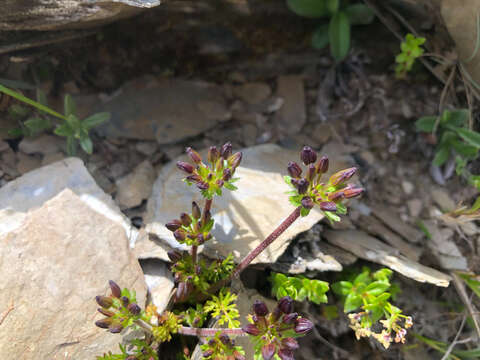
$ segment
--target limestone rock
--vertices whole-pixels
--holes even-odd
[[[58,137],[50,135],[45,134],[35,137],[26,137],[20,142],[19,147],[20,151],[26,154],[32,154],[39,153],[44,155],[51,154],[55,153],[60,151],[65,142],[64,140]]]
[[[303,80],[301,76],[291,75],[286,76],[281,76],[278,78],[277,91],[277,95],[282,98],[283,98],[284,102],[282,106],[276,114],[274,118],[279,129],[285,134],[291,135],[299,132],[305,124],[307,119],[306,114],[306,104]]]
[[[155,181],[156,171],[148,160],[145,160],[136,167],[133,172],[124,177],[119,179],[116,181],[117,191],[116,200],[120,207],[123,209],[134,207],[140,205],[144,199],[147,199],[150,195],[154,181]]]
[[[170,299],[169,297],[174,286],[174,282],[172,274],[164,262],[153,259],[142,261],[141,265],[145,276],[145,281],[153,304],[157,307],[157,310],[160,314],[166,308]]]
[[[400,235],[406,240],[410,242],[417,243],[423,238],[424,234],[420,231],[413,227],[403,221],[395,211],[383,205],[376,204],[370,206],[371,209],[374,215],[389,227]]]
[[[453,201],[449,195],[444,189],[438,188],[434,188],[431,192],[431,196],[434,201],[440,208],[443,212],[449,212],[455,210],[456,206],[455,202]]]
[[[237,86],[233,88],[233,93],[235,95],[249,104],[258,104],[266,100],[271,94],[271,89],[267,84],[258,82],[259,83],[248,83]]]
[[[29,211],[17,228],[0,236],[0,271],[2,278],[0,289],[0,304],[4,307],[12,301],[14,308],[0,325],[0,357],[6,359],[18,358],[27,359],[91,359],[109,350],[117,351],[121,336],[107,335],[93,324],[103,316],[96,312],[97,305],[94,300],[95,295],[107,294],[108,280],[113,279],[121,286],[136,290],[138,303],[143,307],[145,303],[146,288],[140,266],[128,247],[128,239],[122,226],[91,208],[82,197],[66,189],[39,207]]]
[[[215,126],[217,122],[229,119],[231,115],[228,110],[220,88],[213,84],[202,82],[173,79],[163,79],[159,80],[142,78],[128,83],[123,87],[120,94],[99,106],[96,111],[107,111],[111,113],[111,120],[96,129],[97,131],[108,138],[122,137],[143,140],[155,140],[160,144],[167,144],[174,143],[186,138],[198,135]]]
[[[243,149],[243,161],[234,176],[241,178],[236,184],[239,190],[232,192],[225,190],[224,196],[215,198],[212,209],[215,225],[212,233],[215,239],[206,243],[205,250],[207,255],[224,257],[232,252],[237,262],[260,243],[268,235],[294,210],[285,193],[289,189],[282,178],[286,173],[286,166],[289,161],[298,159],[298,153],[270,144]],[[156,237],[158,241],[149,240],[151,245],[142,245],[147,253],[156,251],[157,244],[162,242],[172,247],[182,247],[175,240],[171,232],[165,228],[164,224],[178,217],[181,212],[190,211],[192,200],[202,203],[200,195],[196,188],[186,186],[181,180],[183,175],[175,166],[176,160],[162,168],[155,184],[147,206],[146,227],[147,232]],[[300,218],[265,251],[252,263],[272,263],[282,254],[294,236],[310,228],[323,217],[319,210],[314,209],[308,217]],[[330,163],[335,165],[335,159],[331,158]]]

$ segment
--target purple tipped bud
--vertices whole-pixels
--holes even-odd
[[[282,347],[292,351],[297,349],[299,348],[299,344],[298,343],[294,338],[288,337],[289,338],[284,338],[282,341]]]
[[[314,203],[311,197],[304,197],[301,201],[302,206],[307,209],[312,209],[314,205]]]
[[[332,193],[328,194],[328,200],[331,201],[335,202],[340,200],[344,198],[344,190],[339,190]]]
[[[193,162],[197,164],[201,163],[202,159],[200,155],[194,150],[190,147],[187,147],[186,150],[187,155],[190,157]]]
[[[111,317],[115,315],[115,313],[111,311],[109,311],[103,308],[98,308],[97,311],[102,314],[108,317]]]
[[[244,332],[248,334],[253,336],[257,336],[260,334],[260,330],[258,329],[256,325],[252,324],[248,324],[244,326],[243,325],[242,329]]]
[[[127,307],[128,306],[130,301],[128,297],[124,296],[123,296],[120,298],[124,307]]]
[[[229,158],[231,156],[232,152],[232,145],[229,141],[222,146],[222,147],[220,151],[220,155],[225,159]]]
[[[218,159],[216,164],[215,169],[217,173],[221,172],[224,168],[224,158],[223,156]]]
[[[268,360],[272,359],[275,353],[275,345],[274,343],[270,343],[265,345],[262,347],[262,355],[264,360]]]
[[[181,213],[180,218],[183,226],[187,227],[190,226],[191,222],[191,220],[190,216],[186,213]]]
[[[199,219],[201,216],[201,212],[200,208],[196,202],[192,202],[192,215],[195,219]]]
[[[344,194],[346,198],[353,198],[359,196],[362,192],[363,194],[364,189],[362,188],[350,188],[344,190]]]
[[[269,312],[268,308],[264,302],[256,299],[253,305],[253,310],[257,316],[266,316]]]
[[[328,157],[324,156],[322,156],[319,161],[316,168],[317,168],[318,175],[319,174],[323,174],[327,172],[329,167],[329,161]]]
[[[194,175],[190,175],[186,177],[186,180],[193,183],[197,183],[202,181],[202,178],[197,174],[192,174]]]
[[[130,303],[127,308],[129,312],[133,315],[137,315],[140,314],[141,310],[140,306],[139,305],[135,303]]]
[[[304,164],[307,165],[308,165],[315,162],[317,159],[317,155],[315,151],[310,147],[308,146],[304,146],[303,150],[301,152],[300,157]]]
[[[232,177],[232,171],[228,168],[227,168],[223,170],[223,180],[226,181],[230,180]]]
[[[108,309],[109,308],[113,305],[113,301],[112,298],[104,296],[96,296],[95,299],[98,304],[99,305],[104,308]]]
[[[173,232],[180,228],[182,225],[181,221],[176,219],[169,222],[165,225],[167,229]]]
[[[119,333],[123,330],[123,326],[120,324],[112,326],[109,329],[110,332],[116,334],[114,333]]]
[[[287,170],[289,174],[292,178],[298,178],[301,176],[302,172],[302,170],[300,166],[295,162],[289,162],[287,168]]]
[[[208,154],[208,160],[211,164],[215,164],[215,163],[218,159],[220,155],[219,151],[218,150],[215,146],[211,146],[209,149]]]
[[[337,207],[335,203],[330,201],[331,202],[321,202],[320,205],[320,209],[324,211],[326,211],[335,212],[337,209]]]
[[[180,242],[184,241],[186,237],[186,232],[181,229],[177,229],[179,230],[174,231],[173,236],[174,234],[175,239]]]
[[[126,360],[138,360],[138,358],[134,355],[129,355],[129,356],[124,359]]]
[[[216,185],[220,188],[223,187],[224,183],[225,182],[221,179],[219,179],[216,181]]]
[[[178,262],[182,258],[182,254],[179,251],[175,250],[171,250],[167,252],[167,254],[170,260],[174,263]]]
[[[119,286],[113,280],[109,280],[109,285],[113,296],[117,298],[120,298],[121,294],[121,290]]]
[[[203,356],[204,358],[208,358],[212,356],[214,352],[212,349],[210,349],[206,350],[204,353],[203,351]]]
[[[219,337],[220,341],[225,345],[231,344],[230,343],[230,338],[225,334],[221,334]]]
[[[242,152],[238,152],[228,158],[228,162],[234,171],[237,167],[238,167],[242,159]]]
[[[207,190],[209,187],[208,183],[201,181],[196,184],[197,188],[201,190]]]
[[[305,318],[299,318],[296,320],[295,327],[295,332],[299,334],[305,334],[309,332],[313,329],[313,323],[309,320]]]
[[[298,313],[294,312],[284,315],[283,319],[283,323],[288,324],[293,324],[298,317]]]
[[[279,356],[281,360],[294,360],[294,354],[292,350],[284,348],[285,349],[281,349],[278,353],[278,357]]]
[[[96,326],[104,329],[108,329],[109,327],[112,323],[112,319],[110,318],[106,318],[96,321],[95,324]]]
[[[352,168],[345,169],[338,172],[334,174],[330,177],[329,181],[332,186],[336,186],[347,181],[356,173],[357,169],[356,167],[352,167]]]
[[[303,194],[308,190],[309,182],[304,178],[300,178],[302,179],[292,179],[292,184],[296,187],[299,194]]]
[[[212,346],[216,344],[217,342],[215,338],[211,338],[208,342],[209,345]]]
[[[192,174],[194,170],[194,166],[186,162],[180,161],[179,160],[176,164],[179,169],[189,174]]]
[[[203,234],[198,234],[197,239],[198,246],[199,245],[201,245],[205,243],[205,239]]]
[[[306,179],[311,182],[314,178],[316,174],[316,168],[314,164],[310,164],[309,166],[308,164],[307,176],[306,174]]]
[[[290,314],[293,310],[293,301],[291,297],[287,296],[285,296],[278,301],[278,308],[285,314]]]

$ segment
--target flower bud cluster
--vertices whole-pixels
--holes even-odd
[[[192,246],[196,246],[201,245],[212,238],[210,232],[214,224],[214,221],[209,210],[202,212],[200,208],[196,202],[192,202],[192,214],[181,213],[179,219],[174,219],[166,224],[167,229],[173,232],[174,238],[180,243]]]
[[[329,161],[327,157],[323,156],[317,161],[317,154],[310,146],[305,146],[299,155],[306,168],[305,173],[299,164],[295,162],[290,162],[287,168],[289,176],[284,179],[293,189],[292,195],[289,200],[296,205],[303,208],[302,215],[306,215],[316,204],[324,212],[336,213],[344,214],[346,210],[341,201],[358,196],[364,191],[363,188],[357,187],[346,183],[358,170],[354,167],[342,170],[330,176],[327,182],[322,182],[322,176],[328,171],[329,165]],[[336,218],[326,215],[332,220]]]
[[[235,346],[235,342],[228,335],[219,333],[214,336],[216,337],[209,338],[205,344],[201,345],[202,354],[204,359],[219,360],[245,360],[244,351],[240,346]]]
[[[215,195],[221,195],[222,191],[224,187],[230,190],[235,190],[236,188],[233,184],[237,179],[233,178],[234,174],[242,159],[242,152],[232,153],[232,146],[230,142],[226,142],[219,151],[215,146],[210,147],[207,156],[207,161],[205,164],[199,153],[189,147],[185,150],[193,164],[182,161],[177,161],[177,167],[188,175],[184,180],[189,184],[195,184],[201,191],[203,196],[210,200]]]
[[[136,302],[135,295],[130,293],[125,288],[123,292],[120,288],[114,281],[110,280],[109,284],[111,291],[111,296],[96,296],[95,300],[100,307],[97,311],[106,317],[95,322],[96,325],[101,328],[107,329],[112,333],[120,333],[123,329],[129,325],[132,319],[136,320],[142,316],[143,312],[139,305]]]
[[[294,360],[293,352],[300,347],[294,337],[304,335],[311,331],[314,326],[312,322],[305,318],[301,317],[295,312],[293,312],[293,300],[288,296],[280,299],[275,309],[270,313],[265,303],[257,300],[253,306],[253,314],[249,315],[248,319],[250,323],[243,327],[243,331],[256,338],[254,342],[261,345],[260,351],[264,360],[274,359],[275,354],[282,360]]]

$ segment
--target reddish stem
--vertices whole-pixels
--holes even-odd
[[[223,334],[237,336],[244,336],[249,335],[240,328],[235,328],[231,329],[225,328],[198,328],[186,327],[182,326],[177,332],[183,335],[202,337],[208,337],[215,336],[216,333],[220,331]]]

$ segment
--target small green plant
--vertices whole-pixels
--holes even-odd
[[[82,150],[89,154],[93,153],[93,144],[89,135],[90,130],[106,121],[110,119],[110,114],[105,112],[97,113],[81,120],[77,117],[75,104],[71,96],[67,94],[64,99],[64,115],[61,114],[48,107],[45,95],[41,91],[37,91],[37,101],[28,98],[16,91],[10,89],[0,84],[0,92],[35,108],[39,113],[32,116],[23,122],[22,128],[14,130],[10,133],[14,136],[33,136],[52,129],[55,134],[66,138],[68,155],[72,156],[76,154],[78,144],[80,144]],[[10,114],[19,118],[23,118],[29,115],[28,109],[17,104],[13,104],[10,108]],[[55,123],[54,119],[61,120]],[[53,119],[47,115],[53,116]]]
[[[413,325],[412,318],[402,314],[402,310],[392,304],[388,301],[391,296],[392,284],[389,282],[392,275],[392,270],[384,268],[372,273],[368,268],[364,268],[362,272],[354,277],[351,281],[342,281],[332,284],[332,289],[334,293],[340,296],[344,305],[344,312],[347,313],[350,320],[350,326],[355,332],[357,339],[364,337],[373,337],[378,341],[387,349],[393,341],[404,343],[406,339],[407,329]],[[373,332],[373,325],[378,322],[382,323],[383,328],[380,333]],[[360,309],[363,311],[352,313]]]
[[[469,111],[465,109],[459,110],[446,110],[439,116],[427,116],[417,119],[416,126],[417,131],[432,134],[433,143],[437,143],[435,154],[433,161],[434,166],[442,166],[451,156],[455,156],[457,175],[462,176],[471,184],[480,189],[480,176],[471,174],[467,168],[469,162],[478,158],[478,151],[480,148],[480,133],[467,128],[469,116]]]
[[[294,299],[300,301],[307,299],[317,304],[327,301],[328,284],[319,280],[291,277],[280,274],[272,274],[273,291],[279,302],[271,312],[263,301],[256,300],[252,307],[252,313],[247,316],[248,324],[240,328],[239,313],[236,304],[237,296],[228,289],[229,282],[236,277],[264,250],[301,216],[307,216],[315,205],[332,221],[340,221],[339,215],[346,213],[345,199],[360,195],[364,190],[346,183],[355,174],[356,168],[345,169],[332,175],[324,182],[320,181],[329,168],[328,158],[322,157],[317,161],[317,153],[307,145],[299,154],[306,171],[297,162],[290,162],[287,167],[289,175],[284,179],[291,188],[290,199],[295,208],[292,212],[265,240],[242,259],[239,264],[234,264],[231,254],[225,259],[208,262],[197,255],[198,247],[213,238],[211,232],[214,222],[211,212],[214,197],[222,195],[224,188],[231,191],[237,190],[232,183],[237,180],[234,176],[242,158],[242,153],[232,154],[232,146],[228,142],[219,149],[210,146],[206,161],[194,150],[188,147],[186,151],[192,162],[177,162],[177,167],[187,175],[184,180],[187,185],[197,187],[204,199],[203,210],[196,201],[192,203],[191,213],[181,213],[179,218],[165,224],[178,242],[189,246],[189,251],[182,252],[175,250],[168,252],[176,286],[170,307],[161,313],[151,304],[143,311],[136,303],[135,295],[126,289],[122,290],[114,282],[110,281],[111,296],[98,296],[99,312],[106,317],[95,324],[113,333],[130,330],[143,330],[143,336],[138,337],[131,350],[121,346],[122,354],[108,354],[98,359],[144,359],[143,354],[151,354],[164,342],[172,341],[173,336],[196,336],[206,340],[201,346],[203,358],[215,360],[245,360],[243,348],[234,344],[233,337],[249,336],[254,346],[256,360],[294,360],[294,352],[299,346],[296,338],[305,335],[315,327],[312,322],[294,311]],[[381,305],[385,312],[389,310],[391,326],[397,332],[397,319],[402,316],[400,310],[386,302],[387,297],[383,294]],[[370,307],[364,309],[367,319],[369,311],[377,311],[372,298],[368,298]],[[384,271],[375,275],[385,288],[386,276]],[[213,318],[220,327],[201,327]],[[377,295],[378,291],[369,287],[368,292]],[[188,358],[183,352],[180,356],[183,360]]]
[[[323,18],[330,17],[330,24],[320,24],[313,34],[311,42],[314,49],[322,49],[330,44],[330,52],[337,62],[341,61],[347,56],[350,49],[351,25],[357,25],[368,24],[372,22],[374,18],[374,13],[369,7],[360,3],[350,5],[348,1],[334,0],[287,0],[288,7],[299,16],[310,18]]]
[[[420,57],[424,53],[424,49],[420,46],[425,43],[426,39],[422,37],[416,37],[412,34],[406,34],[405,40],[401,44],[401,53],[396,56],[395,60],[397,64],[395,71],[397,78],[405,78],[406,74],[411,70],[414,63],[416,59]]]

